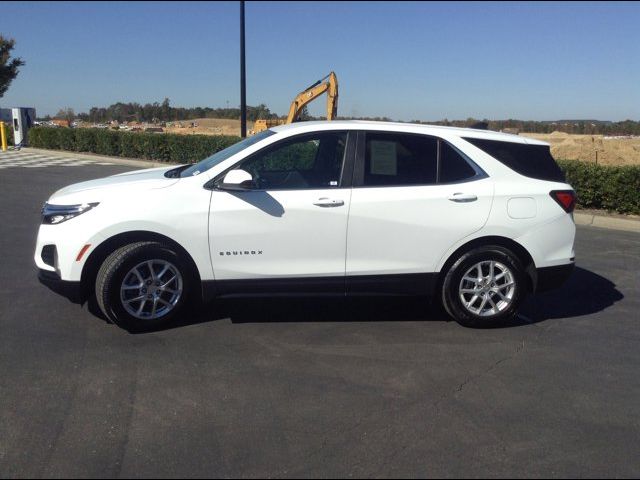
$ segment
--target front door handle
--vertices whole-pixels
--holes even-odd
[[[472,202],[477,200],[477,196],[472,194],[456,193],[451,196],[448,199],[455,202],[459,203],[463,203]]]
[[[324,197],[322,197],[313,203],[314,205],[322,207],[335,207],[342,206],[344,205],[344,201],[339,199],[332,199]]]

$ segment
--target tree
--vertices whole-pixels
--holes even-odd
[[[75,113],[73,109],[68,107],[66,108],[60,109],[56,115],[55,114],[55,118],[59,119],[68,120],[71,124],[75,118]]]
[[[11,51],[13,50],[15,43],[15,39],[7,39],[0,34],[0,98],[2,98],[12,82],[19,73],[18,69],[26,63],[20,58],[11,58]]]
[[[169,98],[165,97],[164,101],[162,103],[160,116],[161,120],[168,121],[172,120],[172,118],[170,118],[171,111],[170,102]]]
[[[269,108],[265,104],[261,104],[256,107],[247,106],[247,120],[254,121],[258,119],[270,119],[276,117],[276,115],[272,114]]]
[[[299,112],[297,121],[303,122],[313,120],[313,118],[309,113],[307,106],[305,105]]]

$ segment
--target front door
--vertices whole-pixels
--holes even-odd
[[[251,173],[254,187],[245,191],[212,190],[209,228],[211,260],[217,285],[237,285],[239,290],[250,292],[261,286],[285,293],[291,290],[344,292],[344,284],[347,217],[350,203],[350,175],[342,174],[347,154],[348,133],[340,131],[327,131],[295,136],[276,143],[246,158],[233,167]]]

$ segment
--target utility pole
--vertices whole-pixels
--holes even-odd
[[[241,137],[246,138],[247,129],[246,126],[246,81],[245,58],[245,4],[244,0],[240,0],[240,5],[240,70],[241,108]]]

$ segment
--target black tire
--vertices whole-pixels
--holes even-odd
[[[463,254],[450,266],[442,283],[441,297],[443,306],[447,313],[461,325],[476,328],[482,328],[500,326],[517,315],[519,307],[526,296],[528,287],[526,275],[522,264],[516,255],[506,248],[494,245],[479,247]],[[460,297],[460,290],[462,278],[469,269],[483,261],[495,261],[507,267],[511,272],[515,286],[510,303],[502,310],[484,316],[474,313],[467,308]],[[489,295],[493,301],[498,299],[497,294],[488,292],[484,295]],[[483,296],[476,301],[475,305],[482,302]]]
[[[151,331],[168,325],[185,313],[187,306],[193,303],[193,295],[196,290],[196,280],[191,267],[180,254],[170,247],[158,242],[145,241],[133,243],[117,249],[106,258],[97,274],[95,288],[96,300],[101,310],[107,318],[115,324],[131,332]],[[182,292],[172,309],[162,316],[157,318],[138,318],[127,311],[124,306],[120,296],[120,288],[125,280],[125,276],[137,265],[148,260],[161,260],[171,263],[177,270],[182,278]]]

